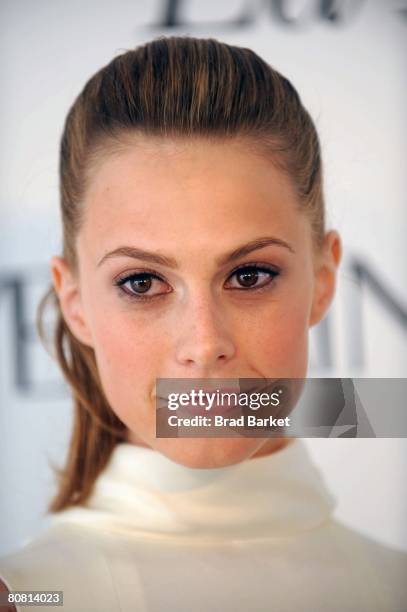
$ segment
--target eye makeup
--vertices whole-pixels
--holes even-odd
[[[115,279],[113,284],[118,288],[119,296],[134,301],[144,302],[161,298],[174,291],[171,289],[154,293],[150,291],[157,284],[171,286],[153,270],[144,269],[121,275]],[[269,264],[251,263],[246,264],[242,264],[234,269],[229,275],[226,281],[226,285],[232,278],[240,279],[241,286],[233,286],[225,287],[227,291],[248,292],[259,292],[270,289],[274,284],[275,279],[281,274],[280,268]],[[139,291],[133,289],[138,284]],[[134,285],[132,290],[127,285]]]

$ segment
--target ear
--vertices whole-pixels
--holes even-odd
[[[50,265],[54,288],[57,294],[61,310],[65,321],[73,335],[82,343],[92,347],[92,342],[91,335],[87,326],[80,294],[78,281],[63,258],[55,256],[50,259]]]
[[[325,236],[323,246],[317,257],[315,265],[315,280],[313,301],[310,314],[309,326],[311,327],[321,321],[327,312],[335,294],[337,270],[341,260],[342,252],[341,241],[339,235],[335,230],[330,230]]]

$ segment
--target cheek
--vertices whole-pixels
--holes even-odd
[[[262,326],[258,331],[258,336],[252,352],[255,362],[262,374],[272,378],[277,377],[304,377],[305,373],[308,355],[308,334],[307,319],[297,308],[294,312],[285,311],[277,320],[277,316],[264,317]]]
[[[293,378],[301,378],[306,376],[308,353],[309,316],[311,300],[310,286],[298,287],[291,295],[285,295],[283,299],[278,299],[265,306],[248,328],[246,323],[245,327],[246,331],[245,336],[251,338],[250,345],[250,359],[252,364],[256,364],[257,370],[264,376],[272,378],[278,377]]]
[[[160,369],[160,361],[163,354],[164,335],[160,331],[159,326],[148,324],[144,316],[138,316],[134,313],[120,313],[113,315],[110,310],[109,316],[103,316],[99,311],[94,311],[93,324],[93,334],[96,360],[104,392],[113,410],[125,422],[135,414],[136,407],[140,418],[143,408],[148,402],[155,385],[156,376]]]

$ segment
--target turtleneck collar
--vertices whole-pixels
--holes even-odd
[[[71,508],[54,515],[51,520],[57,523],[68,521],[98,528],[117,530],[143,537],[244,539],[260,539],[290,535],[314,529],[329,518],[333,511],[336,503],[326,487],[321,474],[311,461],[306,445],[301,439],[295,439],[292,443],[271,454],[253,458],[232,466],[210,469],[193,469],[176,463],[154,450],[124,442],[114,448],[107,466],[97,479],[92,494],[84,506]]]

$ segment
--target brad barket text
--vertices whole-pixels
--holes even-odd
[[[219,415],[210,416],[196,415],[192,417],[179,417],[175,415],[171,415],[168,419],[168,424],[173,427],[234,427],[257,427],[261,428],[270,427],[290,427],[290,417],[278,418],[270,416],[262,418],[251,415],[242,415],[236,418]]]

